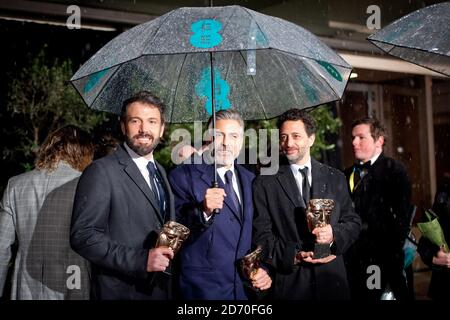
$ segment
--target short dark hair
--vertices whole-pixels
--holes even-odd
[[[315,119],[312,117],[310,113],[304,110],[294,108],[285,112],[281,115],[280,115],[278,119],[277,124],[278,129],[280,129],[284,122],[289,121],[302,121],[304,124],[307,135],[310,136],[316,133],[317,126],[316,123]]]
[[[365,118],[356,119],[352,124],[352,129],[358,125],[364,124],[369,125],[371,135],[375,141],[376,140],[381,136],[384,138],[384,142],[386,142],[388,135],[387,137],[387,132],[385,127],[383,126],[379,120],[373,117],[363,117]]]
[[[121,111],[121,115],[120,117],[122,122],[124,122],[126,117],[127,111],[128,106],[135,102],[138,102],[156,107],[159,111],[161,116],[161,123],[164,124],[164,114],[165,106],[161,99],[155,95],[147,91],[140,91],[131,97],[125,100],[122,105]]]

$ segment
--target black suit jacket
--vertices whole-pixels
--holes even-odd
[[[170,279],[162,273],[151,274],[146,271],[149,248],[154,247],[157,234],[166,220],[175,220],[173,196],[164,169],[156,163],[157,167],[161,174],[168,194],[169,202],[169,211],[164,218],[159,211],[159,207],[153,194],[139,170],[123,146],[120,146],[113,154],[95,161],[83,172],[78,185],[75,197],[71,228],[71,245],[74,250],[92,263],[92,287],[94,297],[100,299],[170,299]]]
[[[264,260],[274,268],[275,280],[273,286],[273,294],[276,299],[349,299],[349,293],[345,267],[342,255],[358,237],[360,228],[360,219],[354,212],[347,188],[344,175],[337,170],[322,164],[312,158],[312,173],[311,198],[327,198],[335,200],[335,206],[332,213],[331,222],[334,238],[332,252],[337,255],[336,259],[327,264],[315,265],[305,263],[293,266],[296,250],[311,251],[316,238],[308,230],[305,215],[305,206],[299,191],[293,174],[288,164],[281,164],[277,174],[269,176],[260,176],[256,178],[254,185],[254,202],[255,208],[253,241],[255,246],[262,245],[264,249]]]
[[[368,171],[351,195],[356,211],[360,216],[362,221],[362,227],[360,236],[346,256],[352,286],[355,291],[355,298],[363,298],[367,294],[378,300],[388,281],[397,299],[406,298],[407,293],[405,279],[403,275],[404,254],[402,249],[408,232],[411,215],[411,187],[405,167],[399,162],[382,154],[378,158],[370,167]],[[366,281],[368,276],[366,268],[371,265],[376,265],[380,267],[382,285],[380,290],[367,290]],[[353,170],[353,166],[344,171],[348,181]]]

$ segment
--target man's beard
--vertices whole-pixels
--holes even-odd
[[[297,163],[305,157],[307,152],[306,148],[300,148],[297,153],[296,153],[292,155],[287,155],[287,153],[283,151],[283,153],[287,159],[290,164],[295,164]]]
[[[129,147],[140,156],[145,156],[151,153],[156,147],[159,144],[160,138],[158,137],[155,138],[153,135],[149,134],[138,134],[131,138],[128,136],[126,136],[126,142]],[[138,141],[136,140],[140,138],[149,138],[153,142],[149,145],[142,145],[137,142]]]
[[[220,146],[216,155],[216,161],[218,165],[225,166],[232,164],[235,160],[236,158],[231,150],[228,150],[221,147]]]

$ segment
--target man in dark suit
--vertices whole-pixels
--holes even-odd
[[[386,138],[386,131],[377,119],[371,118],[363,118],[355,121],[352,125],[352,140],[354,155],[356,163],[345,171],[355,208],[362,221],[362,230],[359,238],[346,255],[346,260],[352,293],[352,298],[362,300],[380,300],[383,293],[390,288],[393,292],[396,299],[405,300],[408,296],[408,291],[403,269],[404,261],[403,246],[408,232],[411,215],[411,187],[405,167],[397,161],[384,155],[383,148]]]
[[[162,273],[168,266],[174,252],[168,247],[154,248],[157,233],[165,222],[174,218],[173,196],[164,169],[153,159],[153,152],[164,132],[163,105],[158,98],[147,92],[140,92],[123,103],[121,119],[121,128],[126,140],[115,152],[94,162],[83,172],[78,185],[74,205],[71,230],[71,245],[73,249],[92,263],[92,286],[94,297],[98,299],[171,299],[171,282],[169,277]]]
[[[275,299],[299,299],[303,300],[346,299],[350,297],[345,268],[342,255],[357,238],[360,230],[360,219],[354,212],[347,188],[344,175],[337,170],[320,163],[310,157],[310,149],[314,143],[316,126],[314,119],[307,112],[297,109],[291,109],[280,116],[278,123],[280,138],[280,149],[283,155],[277,174],[257,177],[254,183],[254,199],[255,209],[253,243],[263,246],[265,260],[274,268],[274,278],[273,295]],[[332,199],[336,202],[331,215],[331,224],[323,227],[316,227],[310,232],[307,225],[305,210],[307,201],[314,198]],[[324,258],[313,258],[313,247],[315,243],[328,245],[332,254]]]
[[[180,263],[180,293],[184,299],[205,299],[226,300],[247,299],[247,294],[242,276],[239,271],[239,259],[250,252],[253,213],[252,194],[252,183],[254,175],[236,162],[238,156],[243,144],[244,123],[236,111],[217,111],[215,147],[219,188],[211,187],[214,176],[214,165],[205,163],[199,164],[185,164],[178,167],[170,173],[169,178],[175,197],[175,204],[178,220],[190,228],[191,234],[179,253]],[[272,282],[265,269],[259,268],[251,280],[253,287],[263,290],[268,289]],[[213,211],[219,209],[218,214]],[[210,158],[204,158],[205,162]]]

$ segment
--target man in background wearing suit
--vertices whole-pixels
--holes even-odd
[[[229,110],[222,110],[216,113],[217,122],[215,143],[214,147],[217,164],[218,188],[211,187],[214,177],[214,165],[205,163],[199,164],[185,164],[178,167],[171,172],[169,176],[170,182],[174,192],[178,220],[191,229],[191,235],[180,252],[180,293],[184,299],[244,300],[248,298],[242,276],[239,271],[239,260],[250,251],[251,241],[253,210],[252,197],[252,183],[254,175],[236,162],[238,156],[243,144],[244,123],[238,112]],[[251,280],[252,287],[263,290],[268,289],[272,281],[264,269],[260,268]],[[219,209],[219,213],[214,213],[214,209]]]
[[[69,125],[61,128],[49,134],[39,150],[35,169],[12,178],[9,181],[0,206],[0,295],[3,290],[12,253],[11,249],[17,236],[18,249],[14,265],[11,290],[11,300],[42,300],[89,299],[90,286],[89,279],[89,266],[87,261],[71,250],[69,242],[69,229],[76,186],[81,173],[92,160],[94,151],[89,134],[77,127]]]
[[[290,109],[280,116],[278,123],[282,156],[278,172],[273,175],[261,175],[254,180],[254,200],[255,208],[253,244],[264,247],[264,260],[273,267],[274,274],[273,298],[278,299],[311,300],[324,300],[349,299],[350,295],[344,262],[342,255],[357,238],[360,230],[360,219],[353,210],[344,175],[337,170],[318,162],[310,156],[310,148],[314,145],[316,125],[311,115],[305,111],[297,109]],[[323,227],[317,227],[310,232],[307,225],[305,208],[309,200],[314,198],[333,199],[335,203],[331,216],[331,224]],[[313,247],[315,243],[328,245],[332,254],[324,258],[313,258]]]
[[[81,176],[77,190],[73,212],[71,232],[71,244],[74,250],[87,259],[92,262],[92,283],[94,299],[171,299],[171,278],[161,273],[167,268],[174,252],[168,247],[154,248],[158,232],[166,221],[174,219],[173,196],[164,169],[153,159],[153,152],[164,132],[163,104],[157,97],[148,92],[140,92],[123,103],[121,118],[121,128],[126,140],[115,152],[92,163]]]
[[[359,238],[346,255],[346,260],[353,299],[366,300],[379,300],[384,291],[391,289],[397,301],[408,299],[408,289],[403,269],[404,259],[403,246],[408,232],[411,216],[411,187],[405,167],[399,162],[383,155],[383,146],[386,141],[386,131],[379,121],[373,118],[357,119],[352,125],[352,138],[353,150],[356,163],[345,171],[355,208],[362,221],[362,230]],[[367,281],[371,274],[368,270],[369,265],[379,267],[381,282],[381,286],[368,286]]]

